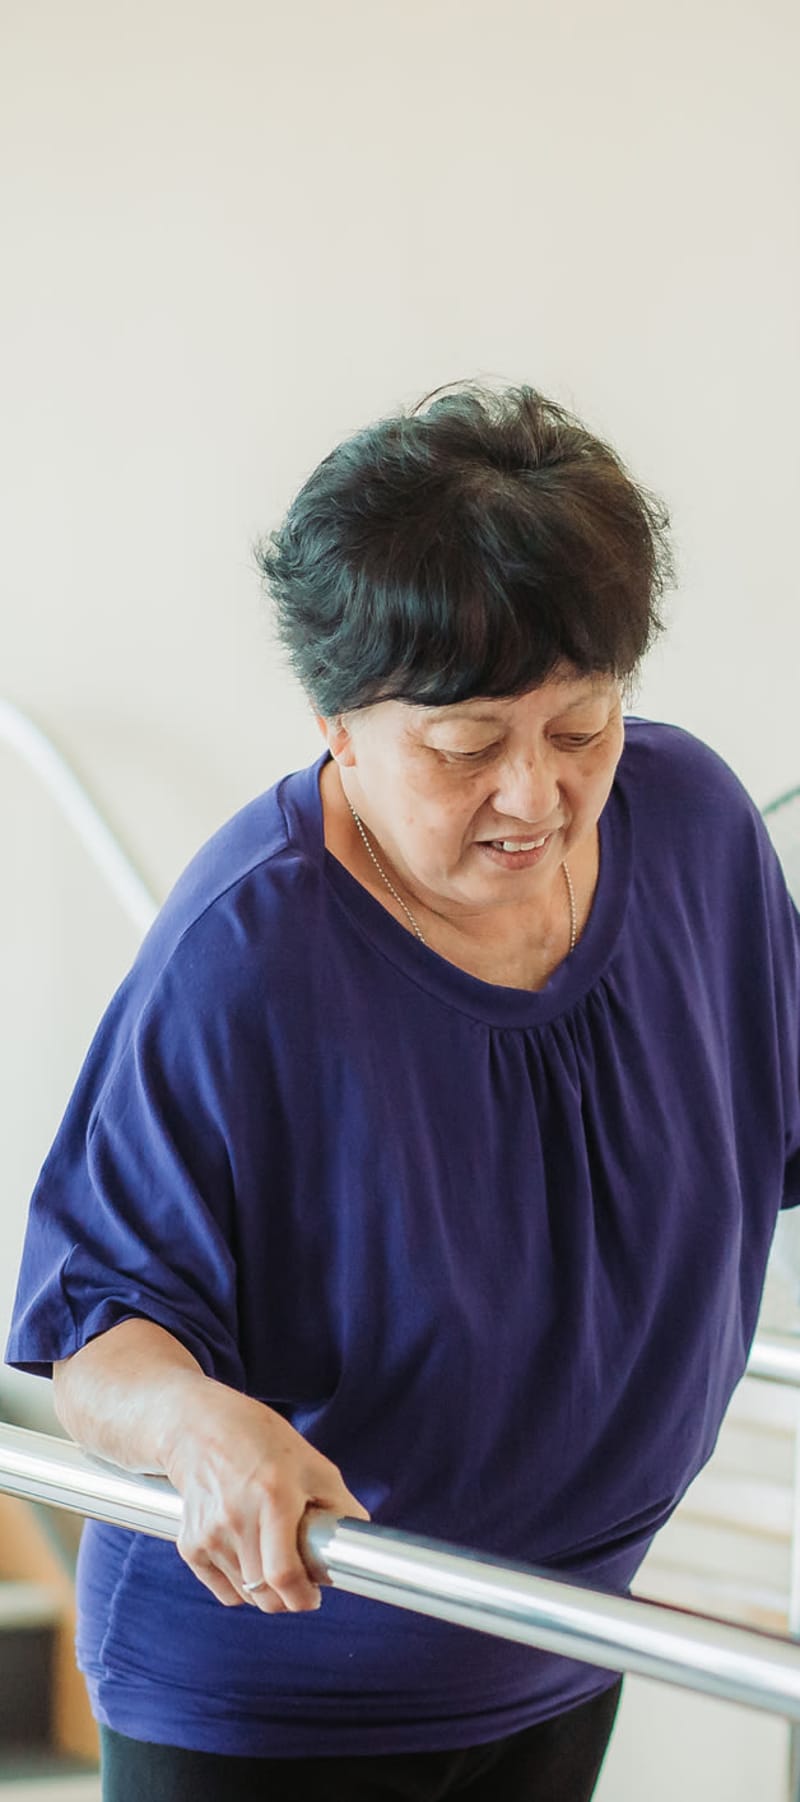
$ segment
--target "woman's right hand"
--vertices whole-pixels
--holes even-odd
[[[310,1610],[320,1606],[320,1589],[303,1562],[299,1548],[299,1530],[306,1510],[311,1506],[367,1521],[369,1514],[347,1488],[336,1466],[269,1407],[196,1372],[185,1372],[181,1412],[183,1423],[164,1469],[183,1498],[183,1517],[177,1550],[200,1581],[227,1607],[247,1602],[267,1613]]]
[[[313,1609],[321,1601],[318,1585],[301,1558],[298,1536],[304,1513],[312,1506],[364,1520],[370,1516],[346,1486],[337,1468],[269,1407],[206,1376],[191,1352],[163,1328],[144,1318],[127,1317],[54,1366],[54,1398],[58,1415],[67,1432],[90,1453],[130,1470],[167,1474],[183,1498],[183,1519],[177,1550],[202,1583],[226,1606],[248,1602],[268,1613]]]

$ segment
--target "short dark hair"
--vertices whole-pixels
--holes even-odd
[[[657,606],[672,572],[664,505],[634,482],[615,452],[561,407],[526,385],[497,392],[472,385],[429,397],[415,412],[381,420],[337,446],[309,476],[279,529],[257,547],[256,558],[276,607],[278,637],[315,710],[325,718],[390,698],[439,707],[479,696],[512,696],[536,687],[565,662],[581,673],[630,678],[662,624]]]

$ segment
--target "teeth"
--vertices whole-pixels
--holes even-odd
[[[496,846],[507,852],[520,852],[529,851],[535,848],[540,848],[545,842],[546,836],[532,841],[492,841]]]

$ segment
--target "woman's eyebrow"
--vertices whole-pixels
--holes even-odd
[[[439,709],[425,709],[432,723],[439,723],[447,719],[456,718],[478,722],[503,722],[505,714],[490,709],[478,711],[474,711],[466,705],[462,706],[456,704]],[[595,691],[591,694],[583,694],[555,709],[558,714],[570,712],[604,697],[607,693],[605,689]]]
[[[473,711],[465,707],[455,705],[437,709],[425,709],[432,723],[441,723],[451,718],[479,721],[493,721],[500,720],[503,716],[495,711]]]

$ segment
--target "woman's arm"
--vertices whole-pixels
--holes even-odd
[[[269,1407],[205,1376],[194,1358],[176,1338],[152,1322],[137,1317],[118,1324],[54,1367],[54,1397],[57,1415],[71,1436],[89,1452],[132,1470],[166,1475],[182,1495],[184,1507],[178,1551],[196,1575],[225,1606],[249,1601],[269,1613],[318,1607],[320,1591],[307,1572],[298,1549],[298,1528],[309,1504],[329,1509],[338,1515],[368,1519],[367,1512],[346,1487],[336,1467]],[[242,1586],[264,1578],[269,1586],[247,1595]]]

